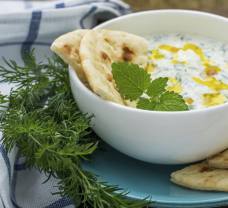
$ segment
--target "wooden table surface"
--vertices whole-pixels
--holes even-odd
[[[228,17],[228,0],[123,0],[127,3],[130,4],[135,11],[145,10],[154,9],[189,9],[205,11],[214,13],[222,15]]]

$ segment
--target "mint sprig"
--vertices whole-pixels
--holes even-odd
[[[138,65],[123,62],[121,63],[113,63],[112,66],[112,73],[117,86],[120,93],[125,99],[128,99],[132,101],[138,99],[148,87],[150,84],[150,76],[144,69],[139,67]]]
[[[161,77],[156,79],[152,81],[150,78],[150,74],[146,72],[143,68],[139,67],[138,65],[125,62],[119,63],[112,63],[112,73],[118,90],[121,95],[124,99],[128,99],[132,101],[137,101],[137,108],[146,110],[163,111],[184,111],[189,110],[188,106],[185,102],[182,96],[174,92],[170,92],[166,90],[168,79],[167,77]]]

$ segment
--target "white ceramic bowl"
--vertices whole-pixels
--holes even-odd
[[[154,163],[171,164],[178,164],[198,161],[214,154],[228,147],[228,104],[218,106],[200,110],[196,110],[184,112],[156,112],[134,109],[103,100],[85,87],[78,78],[73,70],[70,68],[70,78],[72,91],[80,109],[85,113],[89,113],[94,115],[93,123],[94,125],[93,129],[103,140],[118,150],[128,155],[141,160]],[[105,28],[130,32],[142,36],[147,36],[156,33],[175,32],[194,33],[228,42],[228,19],[211,14],[193,11],[175,10],[157,10],[137,13],[124,16],[107,22],[96,28]]]

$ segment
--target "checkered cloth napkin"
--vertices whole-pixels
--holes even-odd
[[[91,28],[99,23],[112,18],[125,14],[129,12],[129,6],[119,0],[76,0],[54,1],[42,2],[18,1],[1,1],[0,6],[0,57],[4,57],[16,60],[18,62],[22,62],[21,55],[24,50],[29,50],[35,47],[39,53],[38,56],[44,55],[48,49],[52,41],[61,34],[79,28]],[[45,175],[34,169],[27,169],[22,158],[18,157],[16,147],[11,153],[7,154],[0,140],[0,208],[50,208],[75,207],[69,198],[50,194],[58,191],[56,185],[57,179],[52,178],[46,183],[42,184],[46,179]],[[1,84],[0,89],[1,93],[8,93],[11,87],[5,84]]]

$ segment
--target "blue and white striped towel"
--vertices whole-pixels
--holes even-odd
[[[35,2],[27,1],[1,1],[0,14],[0,57],[4,57],[12,59],[22,63],[21,54],[22,50],[29,50],[35,47],[38,57],[42,58],[47,55],[51,54],[49,50],[50,43],[59,35],[77,28],[90,28],[101,22],[109,19],[129,12],[129,6],[119,0],[66,0],[64,1]],[[15,148],[8,156],[2,145],[0,140],[0,208],[51,208],[74,207],[70,199],[61,197],[57,195],[52,195],[51,193],[58,191],[56,187],[56,179],[53,178],[43,185],[42,183],[47,177],[34,169],[30,170],[26,169],[22,158],[17,158],[17,151]],[[8,93],[11,86],[1,83],[0,88],[1,93]]]

